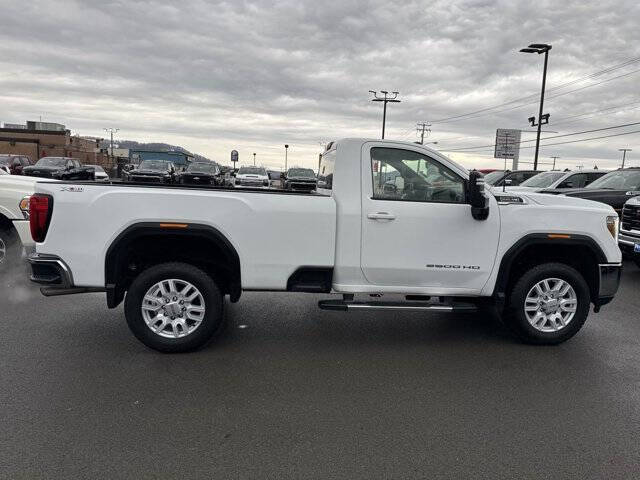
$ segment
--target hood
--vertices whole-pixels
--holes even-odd
[[[165,171],[159,171],[144,169],[142,170],[133,170],[128,173],[131,175],[150,175],[161,176],[169,173]]]
[[[179,175],[187,177],[211,177],[215,176],[214,174],[210,173],[189,172],[188,172],[183,172]]]
[[[515,186],[514,186],[510,187],[506,187],[505,191],[508,192],[529,192],[527,193],[539,192],[541,189],[538,187]],[[495,192],[502,191],[502,187],[495,187],[493,188],[497,191]]]
[[[291,176],[287,177],[287,180],[301,181],[314,182],[316,181],[316,177],[300,176]]]
[[[264,175],[252,174],[237,174],[236,177],[238,179],[251,179],[264,180],[268,180],[268,176]]]
[[[577,197],[570,197],[562,195],[551,195],[543,193],[522,193],[521,196],[526,199],[537,204],[553,207],[565,208],[570,211],[573,208],[584,210],[590,210],[605,213],[615,213],[615,210],[610,206],[606,204]]]
[[[614,195],[623,195],[630,190],[622,189],[593,189],[583,188],[581,189],[568,189],[562,190],[562,194],[569,196],[583,198],[587,199],[590,198],[599,198],[603,196]]]
[[[25,167],[24,166],[23,172],[38,171],[55,172],[58,171],[63,170],[63,167],[47,166],[40,166],[33,165]]]

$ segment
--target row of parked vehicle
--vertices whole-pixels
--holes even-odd
[[[276,187],[288,190],[314,190],[317,185],[316,173],[311,169],[305,168],[291,168],[284,172],[267,171],[265,168],[257,166],[243,166],[236,170],[221,166],[214,162],[194,162],[180,170],[171,161],[149,159],[126,171],[123,176],[123,180],[138,183],[147,183],[180,184],[223,186],[242,188],[269,188]]]
[[[44,178],[50,178],[62,180],[87,180],[108,181],[109,177],[102,167],[95,165],[82,165],[77,159],[70,157],[44,157],[40,159],[34,164],[29,156],[24,155],[0,154],[0,170],[13,175],[23,175]]]

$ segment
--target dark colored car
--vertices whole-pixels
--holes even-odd
[[[514,171],[506,170],[496,170],[489,173],[484,176],[484,180],[487,185],[498,187],[507,186],[515,186],[519,185],[530,178],[542,172],[541,171],[531,170],[518,170]]]
[[[23,155],[4,154],[0,154],[0,168],[6,172],[13,175],[22,175],[24,167],[30,166],[33,164],[29,156]]]
[[[195,162],[190,164],[184,172],[179,175],[179,184],[213,185],[218,186],[223,185],[223,179],[220,168],[215,162]]]
[[[126,178],[127,181],[138,183],[164,183],[171,184],[175,182],[176,178],[176,169],[173,163],[165,160],[159,160],[147,159],[149,160],[144,160],[134,169],[128,172]]]
[[[580,189],[566,189],[559,192],[552,190],[547,191],[543,189],[542,193],[561,193],[567,196],[583,198],[607,204],[613,207],[621,217],[623,206],[628,199],[640,195],[640,168],[635,167],[612,171],[589,184],[587,187]]]
[[[305,191],[315,190],[317,186],[317,180],[316,175],[312,169],[306,168],[290,168],[286,173],[284,184],[284,188],[287,190],[307,190]]]
[[[69,157],[42,157],[35,165],[23,168],[23,174],[29,176],[58,179],[63,180],[95,180],[95,170],[91,167],[81,165],[77,159]]]

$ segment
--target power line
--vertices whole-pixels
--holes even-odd
[[[640,130],[633,130],[635,131],[625,132],[621,133],[583,139],[566,141],[562,142],[551,143],[540,145],[544,147],[549,146],[561,145],[566,144],[577,143],[594,140],[623,136],[633,134],[640,133]],[[488,152],[492,152],[493,150],[464,151],[449,150],[442,150],[443,152],[460,153],[473,153]],[[522,149],[534,148],[536,146],[526,146],[524,147],[519,147]]]
[[[566,134],[556,135],[541,138],[541,140],[545,140],[570,136],[578,135],[587,133],[591,133],[619,128],[622,128],[631,126],[640,125],[640,121],[631,123],[607,127],[596,129],[587,130],[579,132],[574,132]],[[465,150],[483,148],[494,147],[497,145],[496,144],[468,147],[463,147],[451,149],[446,151],[461,151]],[[514,144],[518,144],[532,142],[536,139],[531,139],[529,140],[523,140],[519,142],[514,142]]]
[[[434,120],[430,123],[450,123],[464,119],[471,116],[475,118],[489,114],[490,111],[505,106],[536,98],[538,94],[534,94],[518,98],[513,100],[467,113],[452,116]],[[640,61],[640,56],[626,61],[622,63],[593,73],[582,78],[571,81],[565,83],[548,89],[549,92],[556,91],[571,85],[587,80],[592,79],[596,77],[627,66]],[[635,70],[625,74],[607,79],[602,81],[572,90],[549,96],[548,98],[553,98],[594,86],[613,80],[636,73],[640,70]],[[523,107],[538,102],[534,101],[499,111],[501,112]],[[490,112],[493,113],[500,113],[498,112]]]

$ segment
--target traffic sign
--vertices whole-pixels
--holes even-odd
[[[231,160],[233,163],[235,169],[235,163],[238,162],[238,151],[236,150],[232,150],[231,153]]]
[[[515,170],[518,168],[518,164],[521,136],[521,131],[517,129],[497,129],[495,143],[494,158],[509,159],[513,159],[513,165],[512,169]]]

